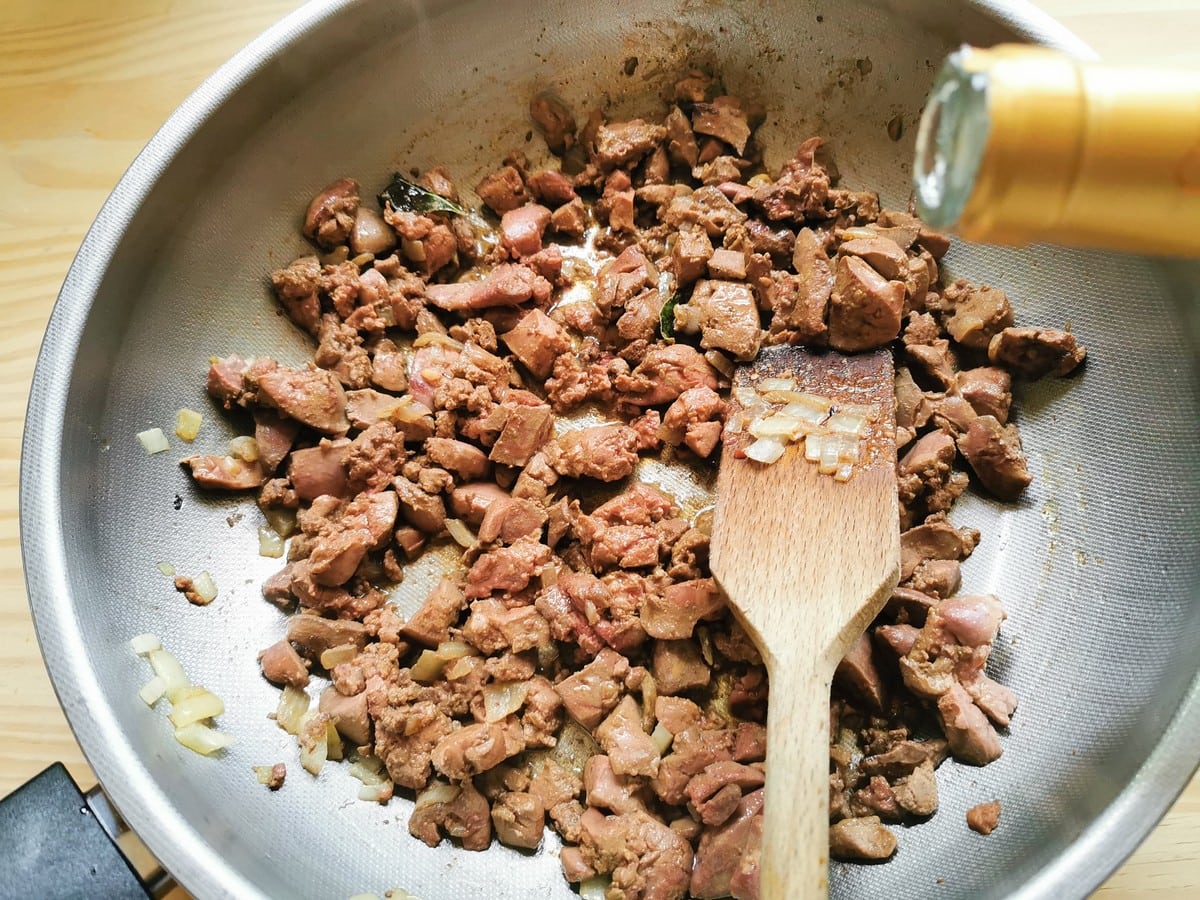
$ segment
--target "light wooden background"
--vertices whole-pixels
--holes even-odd
[[[0,797],[54,761],[61,759],[84,789],[95,783],[64,719],[44,671],[29,616],[20,567],[17,509],[19,443],[27,391],[42,330],[61,282],[86,229],[124,169],[162,121],[200,81],[256,34],[300,4],[289,0],[0,0],[0,581]],[[1200,66],[1200,0],[1040,0],[1040,6],[1069,26],[1107,58]],[[1106,899],[1200,897],[1200,782],[1197,778],[1142,847],[1097,895]]]

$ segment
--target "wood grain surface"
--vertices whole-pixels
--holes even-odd
[[[0,5],[0,312],[6,325],[0,331],[0,735],[0,795],[6,794],[55,760],[62,760],[85,789],[95,780],[70,732],[45,673],[29,615],[20,566],[17,499],[19,449],[26,396],[41,335],[59,286],[90,222],[130,161],[181,100],[249,39],[300,4],[294,0],[4,0]],[[1040,4],[1108,58],[1200,66],[1200,0],[1040,0]],[[1159,900],[1200,896],[1200,779],[1196,779],[1141,848],[1097,894],[1107,900],[1150,897]]]

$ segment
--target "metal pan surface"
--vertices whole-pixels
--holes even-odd
[[[880,189],[888,206],[906,203],[914,121],[941,57],[962,41],[1039,40],[1088,56],[1090,50],[1025,3],[625,0],[608,4],[359,1],[307,5],[248,46],[186,101],[140,155],[100,213],[68,276],[46,333],[31,394],[22,463],[22,538],[29,592],[47,665],[66,712],[95,771],[125,817],[174,875],[197,897],[338,897],[401,886],[423,899],[569,897],[551,836],[534,855],[496,846],[484,854],[425,846],[407,835],[408,801],[381,806],[355,801],[357,783],[338,765],[314,779],[298,772],[277,795],[256,784],[250,766],[294,759],[294,743],[267,718],[277,694],[258,674],[254,653],[282,636],[283,617],[259,598],[259,583],[277,564],[258,556],[253,503],[199,496],[171,454],[147,458],[133,435],[149,426],[170,427],[179,406],[208,410],[203,446],[223,447],[234,427],[207,404],[202,377],[212,354],[273,355],[297,364],[309,354],[305,341],[273,308],[263,276],[301,251],[297,218],[316,189],[345,174],[375,189],[393,169],[444,164],[467,186],[514,146],[542,153],[538,139],[526,143],[528,96],[550,86],[581,111],[599,103],[618,113],[654,109],[659,88],[688,61],[717,65],[732,92],[757,95],[771,113],[761,134],[776,165],[811,133],[831,136],[845,184]],[[993,657],[994,673],[1023,700],[999,762],[982,770],[947,762],[940,770],[942,809],[932,822],[900,831],[900,853],[884,866],[833,865],[833,896],[1082,897],[1134,849],[1186,782],[1200,758],[1200,381],[1200,274],[1190,265],[1042,247],[1019,251],[960,245],[948,257],[949,272],[1002,287],[1014,297],[1021,323],[1072,326],[1091,352],[1082,376],[1028,386],[1018,397],[1021,427],[1036,481],[1016,507],[972,497],[956,508],[956,522],[981,528],[985,539],[963,571],[967,590],[1000,594],[1011,613]],[[126,647],[132,634],[157,632],[193,677],[226,700],[222,726],[239,741],[220,759],[202,759],[176,744],[165,721],[136,698],[148,670]],[[155,567],[165,559],[186,572],[211,571],[222,595],[207,609],[184,604]],[[1007,825],[985,840],[964,831],[966,808],[1000,797]],[[397,595],[409,604],[428,582],[415,570]],[[884,127],[897,114],[911,127],[894,143]],[[686,476],[660,473],[681,491],[702,489]]]

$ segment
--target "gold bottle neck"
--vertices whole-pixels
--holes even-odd
[[[1109,67],[1081,62],[1051,49],[1022,45],[1003,45],[985,50],[965,47],[946,60],[921,121],[914,180],[918,212],[934,227],[950,229],[971,240],[1016,245],[1039,241],[1149,253],[1200,255],[1200,73]]]

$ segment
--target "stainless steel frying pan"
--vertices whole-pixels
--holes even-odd
[[[265,717],[277,695],[258,675],[254,654],[282,634],[282,616],[258,597],[258,584],[277,564],[257,556],[254,505],[199,496],[175,462],[184,450],[147,458],[133,434],[170,423],[181,405],[210,411],[197,447],[222,448],[235,427],[206,404],[202,376],[211,353],[274,354],[295,363],[309,355],[304,339],[273,311],[263,275],[300,251],[297,218],[313,191],[341,174],[379,185],[394,168],[445,163],[466,186],[515,145],[540,153],[525,113],[530,92],[552,86],[581,112],[598,103],[619,113],[652,108],[659,87],[688,60],[719,65],[732,91],[762,97],[771,113],[763,133],[776,164],[810,133],[830,135],[847,185],[879,187],[890,206],[907,202],[912,126],[940,58],[961,41],[1042,40],[1087,56],[1088,49],[1024,3],[647,0],[583,5],[562,0],[502,3],[364,0],[306,6],[252,44],[199,88],[152,140],[105,205],[70,272],[48,328],[32,390],[23,456],[22,533],[29,592],[51,677],[90,763],[128,821],[183,885],[202,897],[338,897],[402,886],[421,897],[568,897],[552,838],[533,856],[498,846],[483,854],[428,848],[407,836],[405,800],[382,807],[353,800],[357,784],[337,765],[313,780],[294,765],[294,743]],[[1198,271],[1187,265],[1042,247],[1018,251],[959,245],[949,256],[950,270],[1009,290],[1025,324],[1071,325],[1092,352],[1080,378],[1036,384],[1019,395],[1020,423],[1037,481],[1015,508],[970,497],[955,516],[986,535],[963,575],[968,589],[999,593],[1012,613],[993,657],[996,675],[1023,699],[1000,762],[981,770],[948,763],[939,772],[943,808],[930,823],[900,831],[900,853],[885,866],[834,866],[834,896],[1083,896],[1134,848],[1185,783],[1200,757],[1200,425]],[[226,699],[222,726],[239,740],[220,760],[199,758],[175,743],[164,720],[135,696],[149,674],[125,643],[143,630],[158,633],[193,677]],[[186,573],[212,571],[222,594],[206,609],[185,604],[155,568],[164,559]],[[986,840],[964,830],[964,809],[994,797],[1004,802],[1004,824]],[[293,762],[287,787],[274,795],[255,783],[251,765]],[[410,603],[425,580],[414,571],[399,600]],[[885,126],[896,115],[907,127],[897,143]]]

